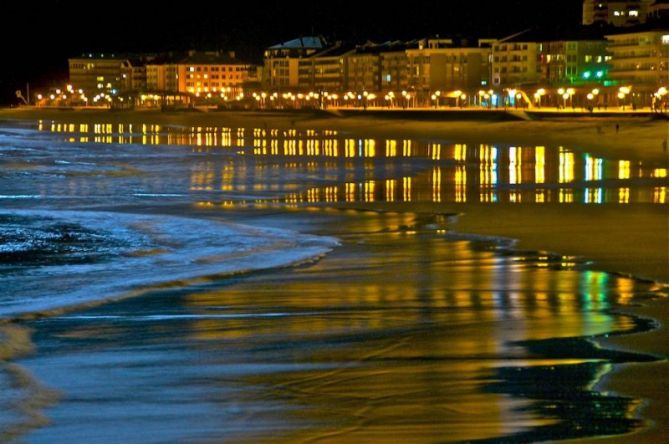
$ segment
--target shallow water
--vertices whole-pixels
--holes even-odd
[[[635,362],[649,357],[591,349],[581,338],[652,327],[608,310],[652,295],[650,284],[591,270],[575,258],[512,251],[510,241],[451,233],[449,216],[328,210],[342,202],[473,202],[490,204],[603,205],[666,204],[666,170],[617,159],[598,159],[559,147],[516,147],[417,141],[352,139],[339,133],[236,129],[93,125],[42,122],[37,130],[4,128],[0,133],[1,262],[3,315],[51,309],[50,316],[3,330],[0,357],[29,354],[18,362],[1,367],[0,439],[22,435],[29,441],[156,442],[171,441],[407,442],[472,441],[504,437],[519,442],[625,433],[643,425],[635,414],[642,401],[596,392],[596,384],[619,362]],[[318,257],[332,249],[321,261],[284,269],[222,278],[219,274],[266,269]],[[84,302],[101,302],[122,294],[133,298],[65,312],[52,309]]]

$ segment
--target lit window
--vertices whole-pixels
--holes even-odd
[[[639,15],[639,11],[635,10],[630,10],[629,12],[629,16],[632,17],[638,17]]]
[[[665,45],[669,45],[669,35],[663,35],[662,38],[662,44]]]

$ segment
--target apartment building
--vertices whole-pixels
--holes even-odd
[[[236,58],[234,53],[217,51],[205,52],[190,51],[182,55],[171,54],[146,65],[146,86],[148,90],[187,93],[204,97],[235,95],[240,92],[244,83],[251,81],[257,81],[256,67]]]
[[[332,46],[306,57],[298,59],[298,89],[305,91],[342,91],[344,88],[344,78],[346,58],[348,54],[352,53],[356,48],[352,45],[338,42]]]
[[[136,69],[144,64],[138,56],[130,55],[89,53],[78,57],[68,59],[69,69],[69,83],[77,89],[82,89],[86,95],[92,97],[99,92],[110,93],[116,93],[140,88],[145,81],[145,72],[142,79],[142,69]]]
[[[652,91],[661,86],[669,86],[669,28],[661,29],[655,29],[648,27],[642,27],[634,30],[624,31],[606,36],[609,43],[608,48],[611,55],[611,64],[610,77],[622,84],[634,85]]]
[[[312,36],[308,37],[302,37],[274,45],[266,49],[264,56],[264,67],[263,86],[267,88],[278,90],[299,88],[299,63],[301,59],[311,56],[323,50],[327,47],[327,43],[324,38],[317,36]]]
[[[569,31],[549,32],[533,30],[523,32],[501,40],[493,45],[493,67],[492,82],[494,86],[519,86],[536,84],[547,85],[573,85],[595,83],[602,84],[608,80],[607,74],[611,57],[607,51],[607,42],[598,27],[585,27]]]
[[[447,39],[436,37],[423,39],[419,43],[418,48],[408,50],[410,85],[418,91],[446,91],[475,89],[488,86],[491,76],[492,45],[495,39]]]
[[[651,12],[655,0],[584,0],[583,7],[583,25],[591,25],[597,23],[603,23],[621,27],[638,25],[646,22]]]

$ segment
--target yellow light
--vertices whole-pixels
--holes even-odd
[[[592,100],[594,99],[594,95],[591,93],[590,92],[587,96],[588,100]]]
[[[600,92],[600,90],[596,88],[592,90],[592,94],[594,95],[598,95]]]
[[[565,94],[565,90],[564,88],[560,88],[559,90],[558,88],[558,94],[562,95]]]
[[[573,88],[569,88],[568,90],[567,88],[567,92],[569,95],[573,95],[575,94],[575,90]]]
[[[42,100],[43,96],[40,94],[38,94],[37,97],[38,100]]]
[[[623,92],[619,92],[617,95],[617,96],[619,99],[623,99],[625,98],[625,94]]]

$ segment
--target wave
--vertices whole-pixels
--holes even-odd
[[[301,234],[290,230],[250,226],[225,222],[174,216],[85,211],[1,210],[0,215],[0,278],[4,282],[0,294],[0,317],[11,318],[66,309],[122,297],[138,290],[173,283],[185,285],[199,278],[275,268],[311,260],[326,254],[339,243],[335,238]]]

